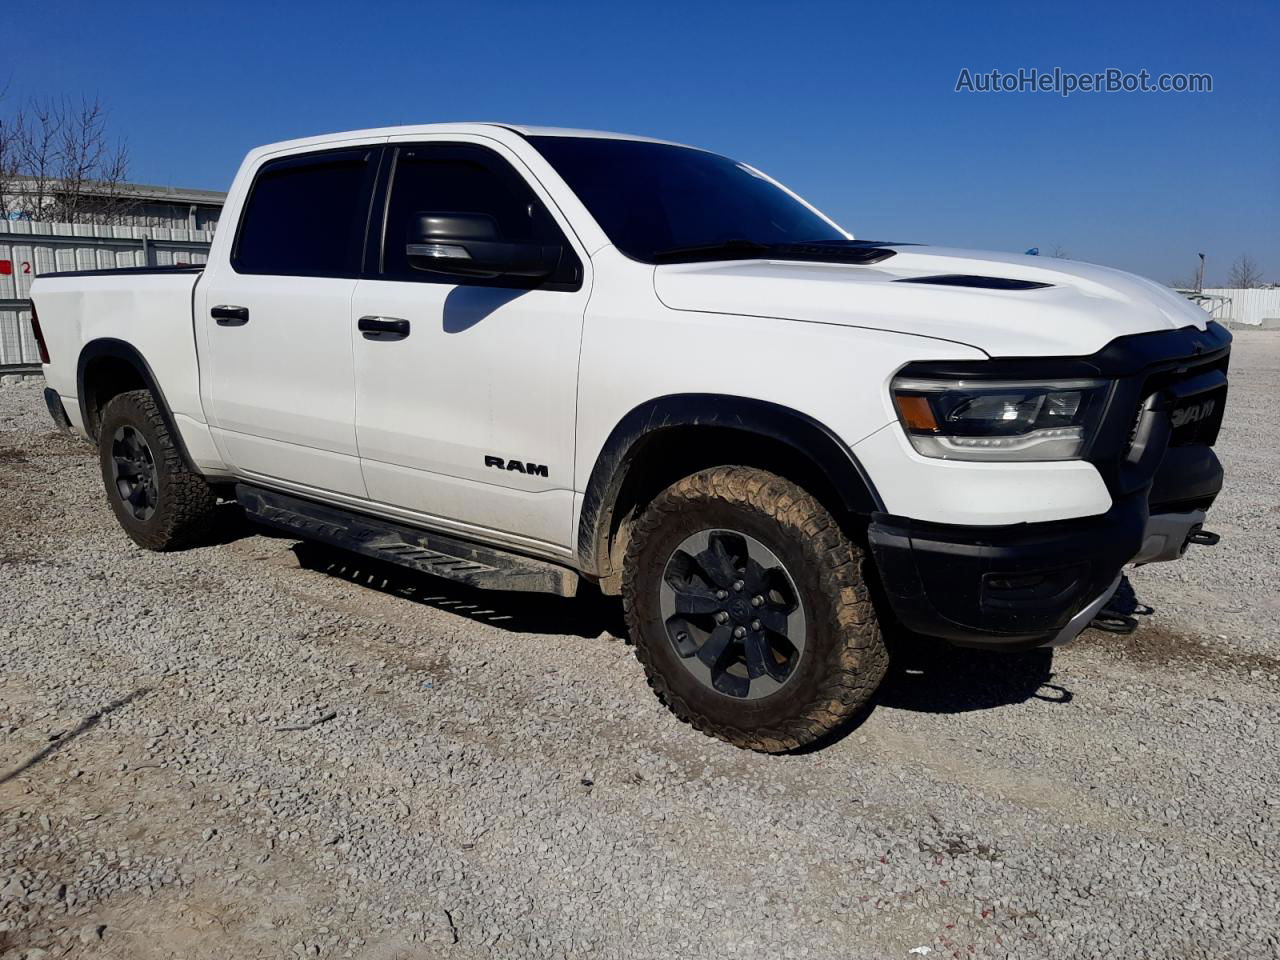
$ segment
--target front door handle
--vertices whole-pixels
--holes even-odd
[[[211,308],[211,315],[220,326],[241,326],[247,323],[249,319],[249,311],[247,307],[231,305],[218,305]]]
[[[391,340],[401,340],[407,338],[410,332],[410,322],[404,319],[376,316],[365,316],[358,319],[358,329],[363,335],[365,339],[382,341]]]

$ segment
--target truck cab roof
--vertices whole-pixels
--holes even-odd
[[[682,146],[670,141],[616,132],[483,121],[399,125],[338,132],[265,144],[252,150],[250,155],[274,153],[353,140],[368,140],[415,135],[464,134],[491,134],[498,130],[513,132],[523,137],[548,136],[626,140]]]

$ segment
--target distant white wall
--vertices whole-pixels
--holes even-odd
[[[1231,322],[1244,324],[1273,326],[1280,325],[1280,288],[1269,289],[1205,288],[1203,294],[1215,298],[1200,302],[1214,319],[1220,322]]]

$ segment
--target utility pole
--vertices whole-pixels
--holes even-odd
[[[1203,284],[1205,265],[1205,253],[1198,253],[1199,264],[1196,281],[1196,293],[1203,293]]]

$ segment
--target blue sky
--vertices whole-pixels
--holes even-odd
[[[1197,251],[1208,255],[1210,281],[1225,277],[1231,260],[1246,252],[1280,283],[1280,3],[990,3],[635,3],[417,3],[93,4],[63,1],[22,6],[22,16],[5,17],[0,83],[8,71],[11,96],[99,95],[131,150],[133,180],[225,189],[246,149],[263,142],[342,129],[408,122],[483,119],[622,130],[696,144],[751,162],[781,179],[861,237],[1021,251],[1032,246],[1143,273],[1163,282],[1193,275]],[[978,94],[953,92],[959,72],[1056,67],[1080,73],[1106,69],[1211,73],[1214,89],[1209,94]]]

